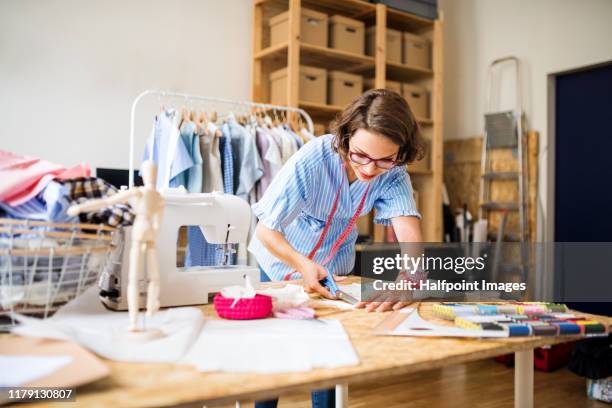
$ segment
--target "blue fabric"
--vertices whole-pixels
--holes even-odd
[[[289,159],[276,176],[259,202],[255,203],[252,207],[255,214],[264,226],[283,233],[288,242],[300,253],[307,254],[311,251],[324,227],[332,206],[338,187],[342,185],[337,211],[332,221],[325,240],[314,258],[314,262],[321,262],[329,253],[334,243],[346,227],[359,204],[368,183],[357,180],[349,184],[340,155],[332,149],[332,135],[325,135],[313,140],[308,143]],[[420,216],[416,209],[409,176],[404,166],[399,166],[388,171],[369,182],[371,186],[361,214],[367,214],[374,207],[377,211],[375,222],[388,225],[395,216]],[[291,268],[272,255],[254,235],[248,248],[272,280],[282,280],[287,273],[291,272]],[[358,233],[355,227],[327,266],[334,274],[343,275],[349,274],[354,265],[355,255],[354,247]]]
[[[223,253],[221,245],[213,244],[209,244],[198,227],[189,227],[187,232],[188,244],[185,261],[185,267],[202,266],[214,266],[223,263]],[[219,144],[223,177],[224,193],[234,194],[234,158],[229,128],[223,127],[225,130]],[[236,264],[237,258],[237,254],[231,254],[229,260],[229,264]]]
[[[219,146],[220,152],[223,177],[224,193],[234,194],[234,185],[233,181],[234,173],[233,153],[232,148],[231,141],[228,135],[224,135],[220,140]]]
[[[331,408],[335,407],[335,389],[327,389],[323,390],[316,390],[311,392],[311,399],[313,408]],[[278,399],[270,399],[272,400],[258,401],[255,402],[255,408],[276,408],[278,404]]]
[[[185,267],[200,266],[212,266],[219,265],[222,261],[222,252],[219,245],[213,244],[209,244],[206,240],[199,227],[193,226],[189,226],[187,232],[188,246],[185,259]]]
[[[264,175],[263,164],[256,145],[255,135],[239,124],[232,114],[222,128],[223,134],[230,137],[232,146],[233,160],[233,184],[234,194],[241,198],[247,200],[256,183]]]
[[[180,131],[180,136],[184,144],[188,155],[192,158],[193,165],[178,175],[176,177],[176,185],[182,185],[191,193],[202,193],[202,164],[203,162],[200,150],[199,141],[199,137],[196,133],[196,125],[192,122],[186,122]]]
[[[180,136],[177,124],[177,113],[174,109],[170,109],[159,114],[156,118],[152,132],[147,142],[143,157],[143,161],[151,159],[157,164],[157,177],[156,186],[159,191],[169,187],[177,187],[180,185],[177,180],[177,176],[194,165],[193,160]]]
[[[261,267],[259,268],[260,272],[260,282],[271,282],[271,280],[262,268]]]
[[[27,219],[61,223],[70,223],[79,221],[78,216],[72,217],[67,214],[67,210],[71,204],[70,193],[69,189],[60,183],[52,181],[47,184],[44,190],[28,201],[18,206],[11,206],[0,201],[0,214],[7,218]]]

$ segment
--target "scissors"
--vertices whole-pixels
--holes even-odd
[[[332,295],[337,297],[339,299],[353,305],[358,304],[359,300],[338,288],[338,287],[329,270],[327,270],[328,276],[325,278],[319,281],[320,284],[328,289]]]

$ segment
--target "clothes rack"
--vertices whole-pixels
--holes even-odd
[[[136,97],[131,106],[129,152],[129,187],[134,187],[134,169],[135,119],[136,109],[138,105],[145,97],[156,95],[161,103],[162,98],[176,98],[183,99],[185,104],[189,104],[190,102],[209,103],[217,105],[223,105],[244,110],[254,108],[269,110],[274,112],[278,111],[296,113],[303,117],[308,127],[309,133],[314,133],[314,127],[313,122],[310,116],[307,112],[300,108],[247,101],[243,101],[182,93],[169,91],[153,90],[145,90]]]

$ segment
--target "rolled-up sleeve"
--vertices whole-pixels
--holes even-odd
[[[295,154],[291,158],[281,169],[267,189],[260,201],[252,205],[254,213],[262,224],[266,227],[280,232],[296,218],[308,202],[312,178],[308,167],[305,161],[300,160],[300,154]]]
[[[389,181],[389,185],[374,203],[374,207],[376,211],[374,222],[378,224],[391,225],[391,219],[400,216],[414,216],[420,219],[421,215],[417,211],[412,188],[409,176],[406,171],[399,171],[395,177]]]

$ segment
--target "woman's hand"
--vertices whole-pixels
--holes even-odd
[[[328,299],[336,299],[336,297],[331,294],[328,289],[320,284],[319,281],[326,278],[328,275],[326,268],[319,264],[311,260],[306,258],[297,271],[301,273],[303,281],[303,286],[306,292],[311,293],[317,293]]]
[[[399,310],[413,303],[414,302],[402,301],[371,301],[365,302],[363,301],[358,303],[355,307],[358,308],[365,308],[366,312],[370,312],[374,311],[379,312],[383,312],[391,310]]]
[[[384,290],[386,291],[377,291],[373,296],[369,296],[367,300],[359,302],[355,307],[358,308],[365,308],[366,312],[370,312],[374,311],[379,312],[383,312],[391,310],[398,310],[413,303],[411,300],[409,302],[410,296],[405,293],[399,293],[396,291]]]

